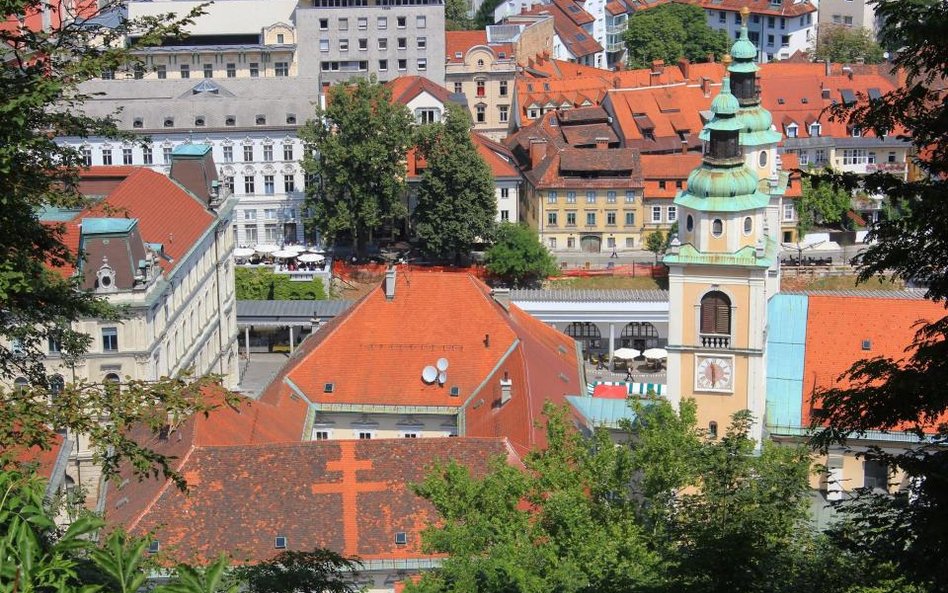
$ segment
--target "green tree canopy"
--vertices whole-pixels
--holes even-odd
[[[473,20],[468,16],[469,8],[469,4],[467,0],[445,0],[445,28],[447,31],[464,30],[473,28]]]
[[[504,0],[484,0],[476,12],[474,18],[473,28],[478,29],[484,29],[489,25],[494,24],[494,11]]]
[[[520,286],[539,281],[557,273],[556,263],[554,258],[540,241],[535,231],[523,224],[503,223],[497,229],[495,244],[486,253],[486,264],[488,271],[511,285]]]
[[[899,431],[908,428],[921,435],[927,428],[935,445],[923,441],[898,450],[870,449],[865,456],[902,471],[916,487],[911,497],[901,496],[870,500],[871,493],[863,493],[842,507],[852,509],[847,540],[859,554],[878,563],[892,562],[898,575],[938,591],[948,591],[948,449],[948,424],[944,423],[948,402],[948,316],[922,324],[905,354],[856,362],[837,385],[817,396],[813,445],[823,449],[832,446],[851,447],[847,438],[870,430]],[[942,302],[948,297],[948,203],[943,197],[948,194],[948,105],[944,100],[944,76],[948,69],[948,45],[942,40],[948,27],[948,4],[937,0],[921,0],[910,2],[874,2],[874,9],[882,25],[879,36],[882,46],[901,48],[892,62],[907,76],[905,82],[878,99],[836,106],[832,116],[880,135],[902,127],[917,151],[916,163],[930,175],[909,182],[882,172],[862,177],[825,173],[824,178],[847,190],[885,196],[904,216],[881,221],[870,228],[867,248],[854,260],[863,281],[878,275],[893,276],[925,285],[927,298]]]
[[[805,233],[816,224],[843,225],[846,221],[846,214],[851,210],[853,198],[850,192],[829,182],[823,182],[815,178],[805,177],[802,181],[802,190],[801,197],[797,202],[798,228],[801,233]]]
[[[492,172],[477,150],[471,137],[471,120],[466,110],[458,105],[448,103],[445,123],[434,123],[422,127],[418,135],[418,149],[425,156],[426,164],[418,190],[417,206],[413,214],[415,231],[427,252],[438,257],[458,259],[469,252],[476,242],[484,242],[491,236],[496,216],[496,202]]]
[[[80,84],[109,71],[129,71],[142,64],[136,52],[180,35],[183,26],[202,13],[200,6],[181,18],[170,14],[107,25],[94,19],[53,21],[45,31],[31,31],[28,26],[4,26],[0,31],[4,64],[0,84],[0,222],[0,382],[10,386],[16,376],[28,378],[30,395],[0,388],[0,467],[28,446],[51,447],[57,442],[52,428],[86,435],[92,451],[102,456],[106,473],[114,469],[121,458],[130,459],[138,472],[174,474],[164,458],[128,438],[127,431],[131,423],[142,422],[156,428],[174,418],[206,407],[200,386],[176,378],[150,382],[133,382],[119,391],[88,383],[60,386],[47,378],[43,362],[51,339],[61,344],[61,360],[67,365],[78,362],[87,354],[92,338],[76,329],[78,320],[95,319],[120,322],[123,312],[100,297],[79,289],[78,277],[65,278],[51,268],[76,265],[80,259],[64,242],[65,224],[45,224],[37,215],[45,208],[82,208],[89,202],[78,190],[83,157],[79,149],[55,142],[61,136],[98,137],[135,141],[133,137],[121,134],[112,119],[85,116]],[[49,13],[49,6],[38,0],[14,0],[4,3],[2,14],[12,24],[16,17]],[[98,11],[120,14],[118,2],[101,2]],[[95,11],[96,4],[83,3],[84,10]]]
[[[658,262],[658,258],[660,254],[664,253],[667,247],[666,234],[659,230],[656,230],[645,236],[645,249],[653,253],[655,256],[656,265]]]
[[[707,61],[709,54],[719,56],[727,52],[730,42],[725,32],[713,30],[708,26],[704,9],[689,4],[669,3],[645,10],[636,11],[629,19],[628,26],[624,36],[628,56],[627,63],[630,68],[649,68],[654,60],[662,60],[667,64],[675,64],[682,56],[694,62]]]
[[[855,29],[847,27],[827,25],[822,25],[811,49],[813,60],[848,63],[853,63],[860,60],[870,64],[875,64],[883,61],[883,48],[873,39],[870,31],[864,28]]]
[[[405,189],[405,156],[411,141],[413,120],[406,106],[392,102],[390,90],[372,77],[330,87],[327,97],[327,108],[316,108],[315,117],[301,129],[300,136],[307,148],[303,162],[305,171],[319,181],[307,187],[307,198],[315,213],[313,222],[327,240],[334,241],[343,234],[350,236],[357,251],[361,254],[374,231],[403,218],[406,213],[402,199]]]

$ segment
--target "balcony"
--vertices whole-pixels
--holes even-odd
[[[728,334],[715,334],[701,333],[699,336],[701,347],[707,349],[718,349],[722,350],[730,348],[730,342],[731,336]]]

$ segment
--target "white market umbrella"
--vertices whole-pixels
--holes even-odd
[[[667,351],[662,348],[650,348],[643,352],[645,358],[653,360],[659,360],[667,358]]]
[[[297,256],[298,261],[306,263],[317,263],[322,262],[325,258],[321,255],[313,253],[304,253]]]
[[[294,251],[283,249],[285,250],[279,250],[272,252],[272,256],[276,258],[285,259],[297,257],[298,253]]]
[[[311,253],[322,254],[326,253],[324,249],[320,247],[310,247],[307,251]]]
[[[287,245],[282,248],[286,251],[292,251],[297,253],[301,253],[307,251],[307,248],[303,245],[296,244],[294,245]]]
[[[251,248],[245,248],[241,247],[239,248],[235,248],[233,253],[235,257],[240,258],[246,258],[255,254],[255,250]]]
[[[274,252],[279,251],[279,246],[272,244],[260,244],[255,246],[256,253],[263,255],[273,254]]]
[[[640,351],[632,348],[623,347],[618,349],[613,352],[614,357],[619,359],[628,360],[634,359],[640,355]]]

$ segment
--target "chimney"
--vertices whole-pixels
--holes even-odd
[[[613,78],[613,88],[617,89],[620,88],[621,81],[620,77],[616,76],[614,77]]]
[[[510,301],[510,288],[495,288],[491,290],[491,295],[494,300],[506,310],[509,311]]]
[[[710,89],[711,83],[710,79],[706,77],[701,77],[701,87],[703,94],[704,98],[710,98]]]
[[[547,147],[547,143],[546,139],[530,138],[530,150],[529,152],[531,165],[531,169],[536,169],[546,156]]]
[[[830,76],[831,74],[831,63],[829,59],[824,60],[824,75],[826,76]]]
[[[651,66],[652,66],[651,71],[654,73],[662,74],[664,70],[664,64],[665,66],[664,60],[653,60]]]
[[[182,144],[173,149],[171,162],[170,177],[203,202],[209,207],[215,206],[220,196],[220,184],[210,145],[204,144]]]
[[[384,291],[386,300],[391,301],[395,299],[396,273],[396,269],[392,264],[386,269],[384,281]]]
[[[596,150],[603,150],[608,149],[609,139],[605,137],[596,137],[595,140]]]
[[[690,77],[690,61],[686,58],[683,57],[678,60],[678,67],[681,72],[684,79],[689,81]]]
[[[706,57],[706,61],[709,63],[715,63],[715,55],[712,53],[708,53]]]
[[[508,377],[507,371],[506,373],[505,371],[504,378],[500,380],[500,384],[501,396],[500,404],[503,405],[510,401],[512,397],[512,381]]]

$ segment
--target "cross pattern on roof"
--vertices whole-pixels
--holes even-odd
[[[345,544],[344,555],[352,557],[358,554],[359,533],[358,526],[358,494],[364,492],[377,492],[389,490],[390,485],[385,482],[359,482],[358,477],[360,471],[369,471],[373,469],[373,462],[369,460],[357,460],[355,452],[355,441],[343,441],[339,443],[340,453],[340,459],[326,463],[326,472],[341,472],[341,480],[337,482],[311,485],[312,494],[339,494],[342,498],[342,515],[344,530],[344,540]]]

